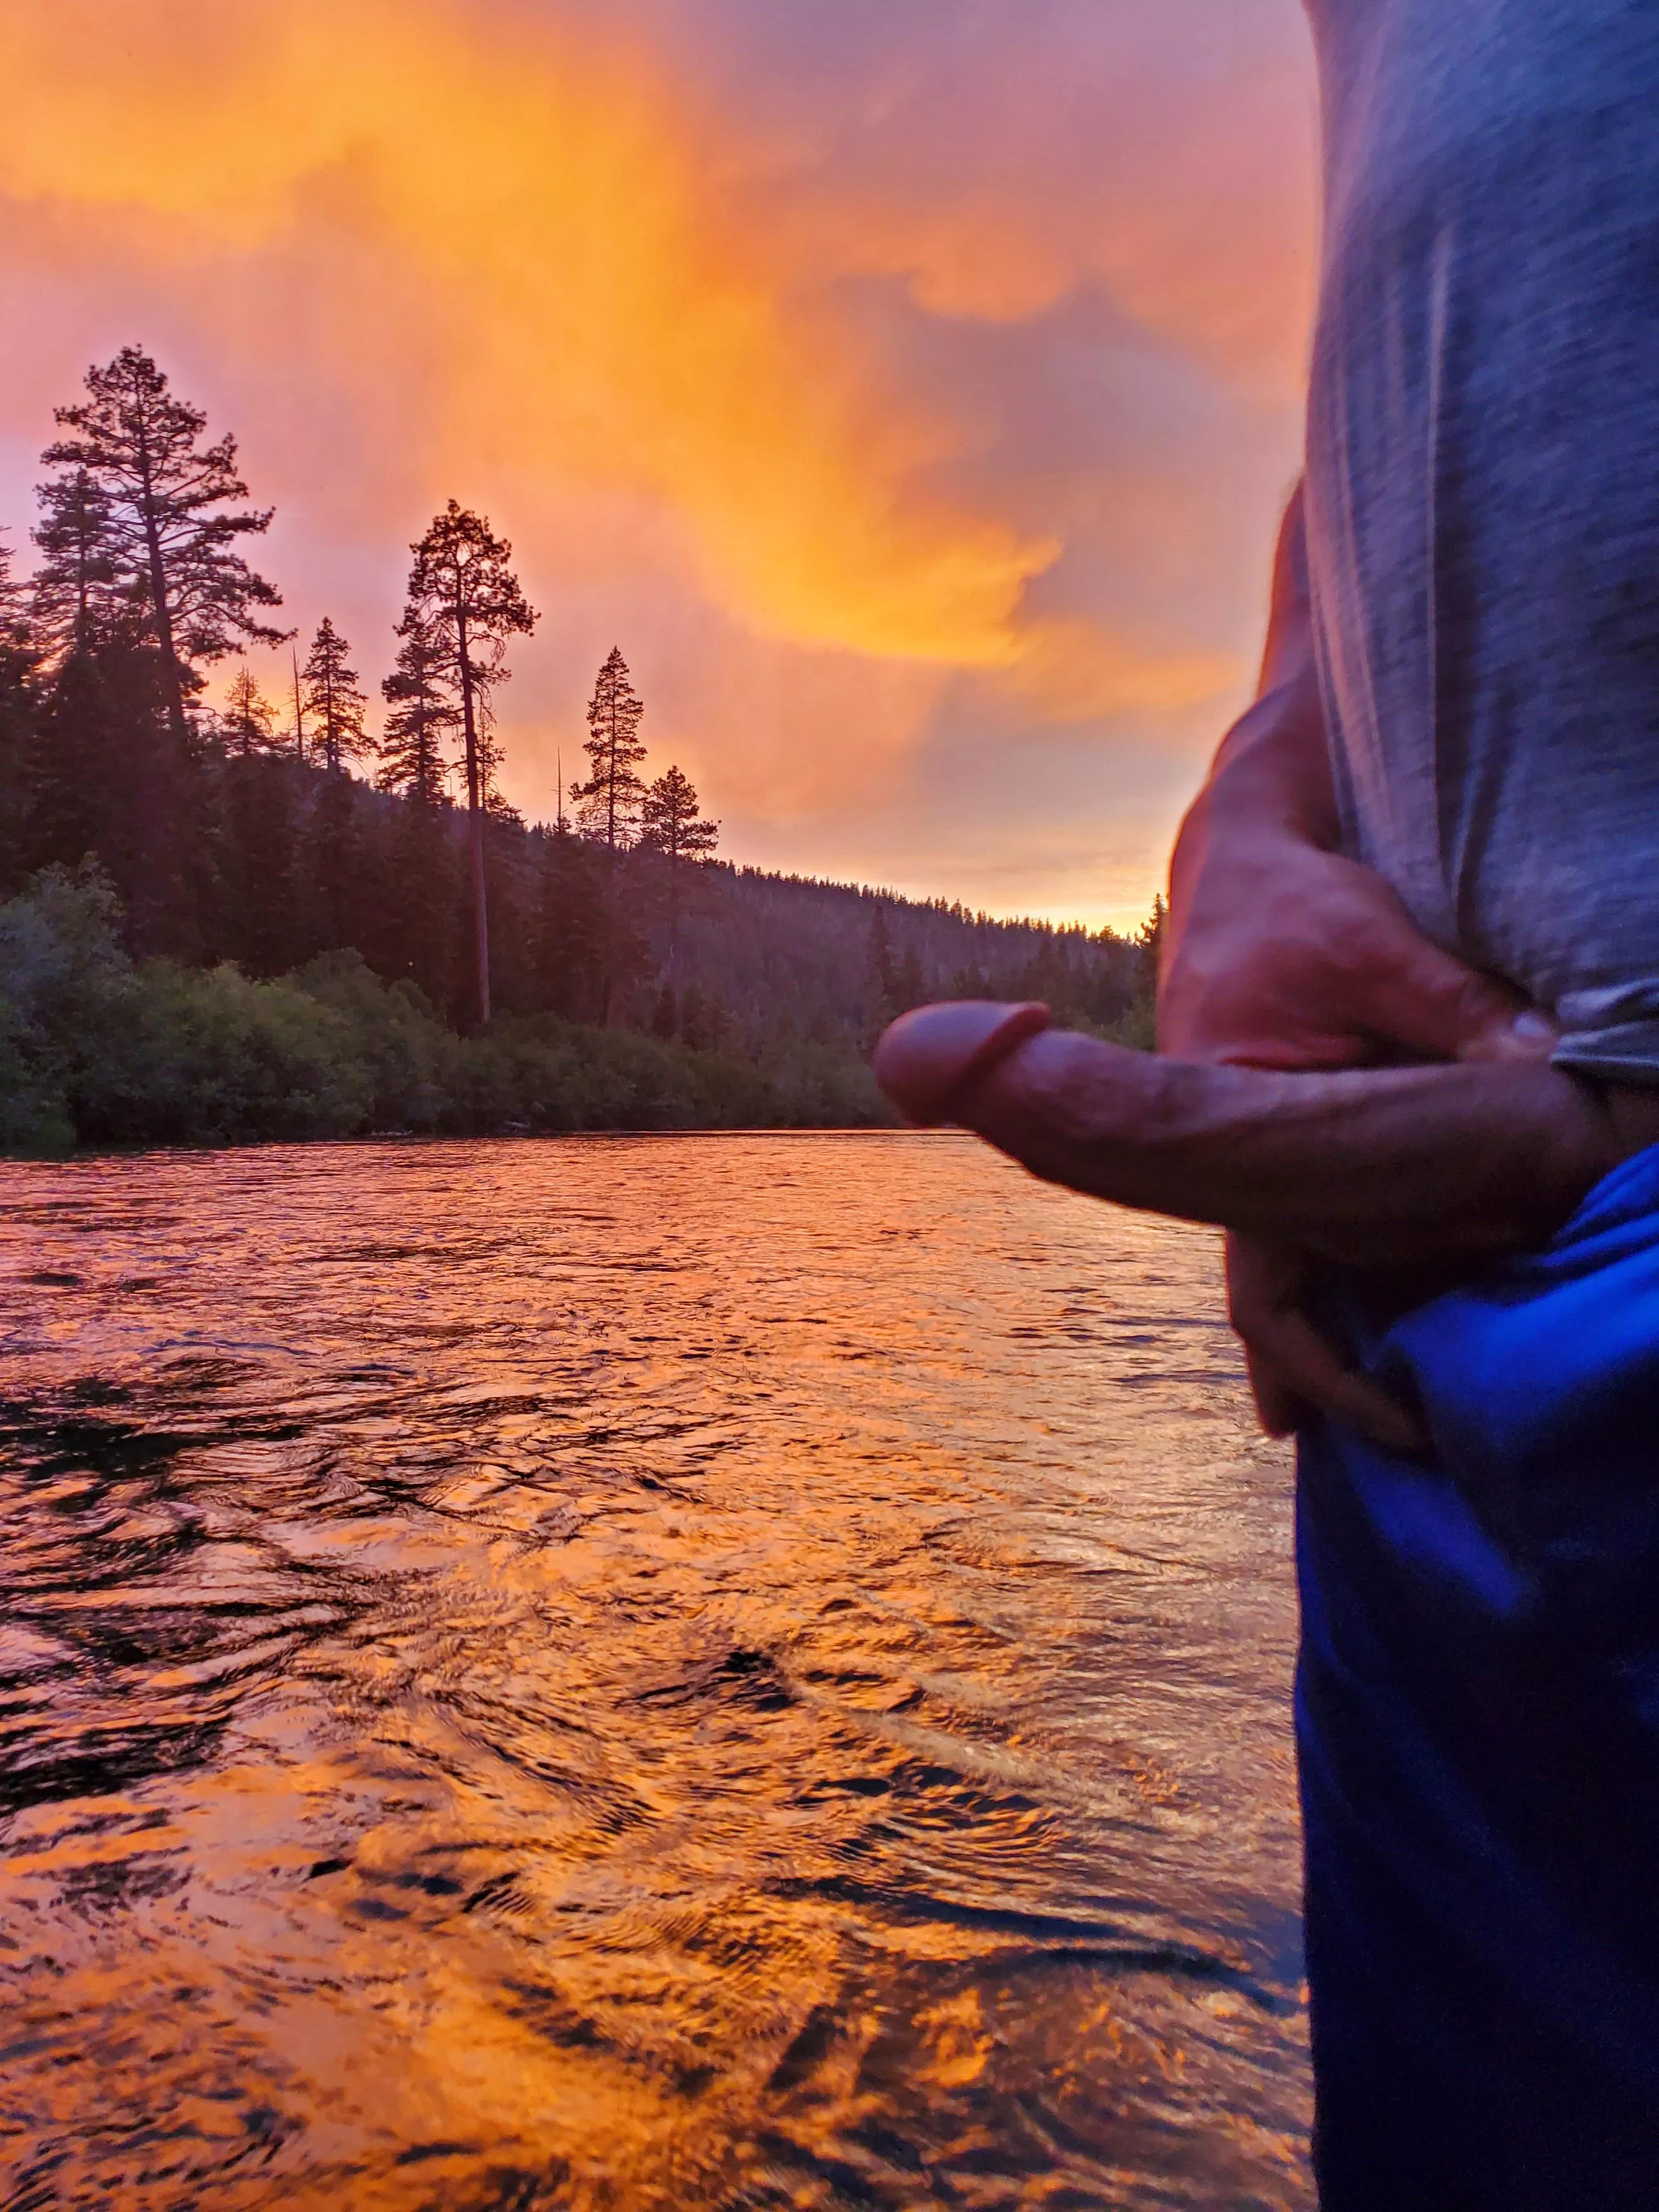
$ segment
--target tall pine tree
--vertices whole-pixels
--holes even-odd
[[[303,671],[302,711],[311,716],[315,741],[325,768],[331,772],[342,771],[348,758],[357,757],[371,749],[364,730],[366,700],[355,671],[348,665],[349,642],[337,631],[331,619],[325,616],[316,632]]]
[[[41,658],[28,586],[12,574],[13,550],[0,537],[0,674],[17,681],[33,674]]]
[[[198,664],[219,659],[244,641],[279,643],[286,635],[262,620],[258,611],[280,605],[281,595],[234,550],[239,538],[266,530],[272,511],[240,508],[248,489],[237,473],[235,440],[228,435],[204,447],[205,414],[172,395],[166,374],[140,349],[127,346],[107,365],[86,373],[87,401],[54,411],[60,428],[72,434],[52,444],[43,457],[47,465],[82,472],[106,504],[110,547],[118,575],[131,579],[142,596],[143,620],[161,654],[162,684],[175,742],[182,748],[186,738],[185,696],[199,689]]]
[[[613,647],[600,670],[586,717],[591,735],[583,742],[590,762],[590,777],[571,789],[580,823],[614,854],[632,843],[645,797],[645,787],[637,771],[647,752],[637,734],[645,708],[634,690],[629,668],[618,647]]]
[[[670,927],[670,967],[677,963],[679,920],[684,903],[687,866],[709,858],[718,847],[720,824],[700,817],[700,799],[690,780],[677,765],[672,765],[645,791],[641,809],[641,842],[660,857],[666,869]]]
[[[591,772],[586,781],[572,787],[580,823],[605,849],[607,859],[605,897],[603,1019],[608,1027],[617,1018],[621,1000],[642,968],[643,941],[620,912],[618,892],[618,859],[634,842],[646,789],[638,771],[647,752],[637,733],[645,711],[619,647],[613,647],[599,672],[587,712],[589,736],[584,742]]]
[[[205,444],[206,416],[171,393],[167,377],[142,349],[128,346],[108,364],[88,370],[83,402],[56,411],[62,435],[44,455],[48,466],[86,477],[86,492],[99,501],[113,601],[123,608],[113,660],[100,641],[107,739],[121,750],[122,805],[132,871],[122,887],[135,945],[191,957],[201,949],[204,798],[187,705],[202,690],[204,667],[250,641],[276,641],[281,635],[262,617],[281,598],[240,554],[240,541],[267,528],[270,512],[246,510],[233,438]],[[54,522],[77,495],[48,490],[43,502]]]
[[[36,678],[41,657],[40,644],[33,626],[27,589],[12,576],[12,550],[0,538],[0,878],[9,890],[23,865],[32,793]]]
[[[446,655],[441,645],[428,637],[420,622],[407,615],[398,627],[399,645],[393,672],[383,680],[381,690],[389,708],[378,749],[380,764],[374,779],[378,789],[406,796],[418,805],[434,809],[443,802],[448,767],[445,747],[459,721],[459,712],[444,689]]]
[[[36,494],[42,517],[32,534],[40,556],[33,581],[33,613],[36,625],[55,656],[61,659],[72,652],[91,652],[112,635],[124,617],[130,623],[134,611],[131,588],[123,595],[118,582],[118,562],[110,499],[85,467],[78,467],[40,486]]]
[[[415,981],[435,1008],[445,1010],[452,996],[453,959],[449,921],[458,895],[447,807],[448,750],[461,717],[444,684],[447,654],[416,617],[407,614],[398,626],[399,644],[394,669],[380,686],[388,708],[380,742],[376,786],[407,801],[395,830],[388,857],[390,921],[400,956],[392,971]]]
[[[275,749],[275,708],[264,697],[246,661],[240,663],[229,687],[221,726],[227,750],[236,757],[244,757]]]
[[[484,830],[494,750],[488,714],[494,688],[507,679],[506,647],[512,635],[532,632],[537,619],[510,566],[512,546],[494,534],[486,520],[452,499],[414,548],[404,623],[431,647],[445,689],[459,711],[466,782],[476,1014],[481,1024],[490,1019],[490,978]]]

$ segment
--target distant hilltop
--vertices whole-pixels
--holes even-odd
[[[669,1126],[676,1118],[837,1123],[883,1118],[863,1058],[893,1016],[932,997],[1042,998],[1062,1020],[1146,1042],[1159,912],[1134,940],[737,866],[716,857],[720,830],[677,764],[650,775],[640,699],[619,647],[601,665],[586,717],[586,775],[559,795],[553,823],[528,823],[500,794],[496,698],[511,642],[537,622],[489,523],[451,499],[416,544],[378,734],[346,640],[325,616],[292,672],[287,713],[264,697],[243,658],[219,707],[207,703],[207,672],[249,645],[288,641],[269,618],[282,597],[245,557],[271,513],[247,507],[233,438],[206,444],[206,420],[139,349],[88,372],[85,399],[58,410],[26,579],[0,544],[0,1051],[15,1058],[0,1145],[192,1141],[363,1129]]]
[[[1067,1022],[1148,1043],[1157,927],[1133,940],[1029,921],[1000,922],[944,905],[703,860],[669,907],[661,857],[637,848],[619,859],[572,831],[493,823],[489,839],[496,1010],[488,1025],[453,1022],[410,973],[396,932],[396,866],[411,829],[408,804],[290,760],[261,768],[265,823],[313,825],[319,809],[347,807],[326,836],[301,837],[299,850],[334,849],[341,820],[349,826],[351,868],[325,908],[305,871],[289,873],[292,967],[135,956],[120,897],[96,857],[38,870],[0,908],[0,1150],[19,1152],[376,1134],[534,1134],[579,1130],[870,1126],[892,1122],[866,1065],[867,1047],[896,1012],[934,996],[1042,997]],[[633,988],[617,994],[602,945],[608,915],[639,951]],[[469,915],[463,902],[450,911],[450,940],[464,969]],[[460,847],[465,822],[453,809],[436,821],[441,848]],[[318,945],[318,915],[327,914],[334,942]]]

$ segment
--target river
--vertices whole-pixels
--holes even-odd
[[[34,2208],[1306,2208],[1308,2100],[1289,1686],[1294,1638],[1287,1459],[1254,1435],[1211,1237],[1049,1191],[963,1137],[868,1133],[313,1146],[0,1166],[0,1322],[6,1349],[0,1512],[0,2204]]]

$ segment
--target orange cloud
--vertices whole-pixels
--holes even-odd
[[[1036,359],[1068,300],[1099,295],[1141,343],[1216,392],[1233,436],[1276,482],[1290,465],[1308,258],[1306,157],[1285,144],[1309,100],[1297,31],[1217,59],[1213,8],[1179,0],[1159,30],[1118,11],[1006,0],[972,12],[981,34],[940,43],[937,87],[915,77],[914,54],[843,95],[807,66],[774,109],[700,56],[722,35],[723,0],[665,0],[660,8],[447,0],[11,0],[0,15],[0,79],[15,89],[0,153],[0,278],[18,306],[79,291],[62,346],[149,342],[241,436],[258,492],[276,496],[312,568],[386,596],[403,541],[449,491],[486,506],[516,540],[552,643],[528,653],[514,703],[543,787],[580,685],[628,617],[686,649],[629,648],[660,664],[653,711],[726,805],[777,822],[831,804],[852,774],[892,794],[972,687],[1036,726],[1139,716],[1149,736],[1237,684],[1249,659],[1238,611],[1255,593],[1199,558],[1158,620],[1062,583],[1111,532],[1114,491],[1133,487],[1135,524],[1185,561],[1205,483],[1170,488],[1163,451],[1031,455],[1042,425],[1011,430],[1007,399],[1025,355],[969,370],[966,333],[994,330]],[[791,0],[793,26],[830,26],[842,0]],[[1070,87],[1066,40],[1105,40]],[[1238,0],[1259,26],[1289,14],[1292,0]],[[303,620],[315,586],[303,575],[291,595]],[[1152,435],[1125,416],[1125,449]]]
[[[203,281],[222,257],[264,255],[323,221],[422,274],[442,350],[442,389],[425,431],[428,467],[453,474],[483,453],[538,486],[589,477],[653,495],[681,518],[712,590],[730,610],[796,641],[969,665],[1006,661],[1021,586],[1058,549],[988,517],[898,492],[940,452],[940,431],[920,410],[865,406],[818,329],[811,351],[781,310],[766,270],[702,188],[692,147],[657,85],[554,25],[478,42],[461,10],[419,0],[243,0],[228,27],[222,10],[166,5],[142,16],[104,0],[22,0],[0,25],[0,70],[31,88],[22,122],[0,149],[0,183],[15,199],[47,199],[130,228],[133,246],[177,282]],[[307,375],[350,380],[362,327],[383,301],[338,295],[311,338],[329,349]],[[410,314],[410,286],[391,287],[399,317]],[[257,325],[244,337],[269,345],[282,334]]]

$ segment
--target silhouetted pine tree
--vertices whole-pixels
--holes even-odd
[[[203,668],[251,638],[276,642],[281,634],[260,619],[259,611],[281,604],[279,595],[235,550],[240,538],[264,531],[270,515],[234,507],[247,493],[236,471],[234,439],[204,447],[204,415],[171,395],[166,376],[142,350],[129,346],[107,365],[88,371],[86,401],[55,412],[64,435],[46,451],[47,465],[70,471],[70,489],[46,486],[40,497],[47,527],[59,541],[50,565],[76,563],[76,536],[101,536],[100,585],[113,617],[109,638],[97,636],[107,714],[104,736],[134,750],[122,766],[123,803],[131,866],[129,880],[121,885],[134,948],[192,957],[201,949],[204,809],[199,741],[190,727],[185,704],[200,692]],[[148,651],[154,672],[141,674],[137,656]],[[79,605],[79,580],[65,580]]]
[[[28,591],[12,575],[12,550],[0,538],[0,881],[13,882],[25,863],[35,769],[34,723],[36,683],[42,650],[32,621]]]
[[[398,626],[399,646],[393,672],[383,680],[381,690],[389,708],[378,748],[380,764],[374,779],[378,789],[403,795],[420,805],[434,809],[445,800],[448,764],[446,748],[460,720],[459,711],[443,689],[447,655],[441,643],[428,637],[420,620],[408,612]]]
[[[24,864],[31,867],[58,864],[73,869],[88,853],[96,853],[119,892],[130,896],[132,876],[129,822],[122,802],[124,765],[118,733],[118,707],[106,684],[105,657],[79,650],[64,659],[35,714],[28,746],[27,794],[29,807]]]
[[[511,635],[532,632],[537,618],[510,567],[511,545],[494,535],[486,520],[451,500],[417,544],[408,588],[407,630],[418,633],[434,655],[434,667],[459,713],[467,794],[474,983],[477,1017],[483,1024],[490,1018],[490,974],[484,827],[490,763],[486,711],[495,687],[507,678],[505,648]]]
[[[202,826],[196,763],[173,755],[157,654],[147,644],[120,639],[70,654],[58,667],[36,715],[30,866],[76,865],[94,852],[119,896],[132,949],[194,958],[202,953],[200,875],[207,856],[193,849]]]
[[[301,698],[301,714],[310,715],[314,743],[328,771],[338,773],[348,761],[372,750],[363,727],[367,702],[355,671],[348,665],[349,644],[325,616],[317,629],[303,670],[304,687]]]
[[[276,708],[264,698],[251,670],[243,660],[232,680],[220,722],[226,750],[240,758],[276,749]]]
[[[586,717],[591,735],[583,743],[590,761],[590,778],[571,788],[580,824],[615,854],[633,843],[646,793],[638,769],[647,753],[637,734],[644,711],[619,648],[613,647],[600,670]]]
[[[0,680],[20,686],[27,684],[37,671],[42,657],[42,647],[33,617],[29,588],[13,575],[13,550],[0,538]]]
[[[399,622],[397,664],[380,688],[389,707],[380,743],[376,787],[406,801],[388,842],[386,903],[389,934],[397,951],[388,973],[414,980],[435,1008],[447,1012],[453,994],[455,965],[451,918],[459,895],[446,787],[449,768],[447,748],[460,721],[460,711],[444,687],[447,653],[441,641],[429,636],[416,610]]]
[[[580,824],[606,852],[604,895],[605,984],[603,1020],[608,1026],[619,1018],[624,995],[650,965],[639,933],[622,911],[617,860],[635,842],[646,788],[638,771],[647,752],[637,734],[644,710],[619,647],[613,647],[599,671],[586,718],[590,734],[583,743],[590,763],[590,777],[571,788]]]
[[[1161,892],[1156,896],[1152,912],[1133,940],[1137,963],[1136,978],[1132,1007],[1138,1017],[1143,1041],[1150,1045],[1155,1041],[1157,1000],[1160,966],[1168,917],[1167,903]]]
[[[175,740],[182,750],[186,738],[185,697],[200,688],[198,664],[220,659],[241,640],[279,643],[286,635],[260,620],[257,610],[280,605],[281,595],[234,550],[237,538],[266,530],[272,511],[225,511],[248,495],[236,471],[236,441],[228,435],[204,449],[204,413],[171,395],[166,374],[140,349],[127,346],[108,365],[87,371],[87,401],[54,411],[59,428],[72,433],[46,449],[46,464],[83,473],[105,504],[108,544],[117,580],[138,586],[143,621],[161,653],[162,688]]]
[[[33,611],[37,630],[60,661],[73,651],[90,652],[113,634],[124,619],[130,625],[136,613],[130,578],[125,594],[118,586],[118,565],[110,498],[85,467],[78,467],[38,487],[36,496],[42,515],[32,535],[40,556],[32,581]]]
[[[678,927],[685,896],[687,867],[712,856],[718,846],[720,824],[700,817],[700,799],[690,780],[678,766],[672,765],[644,792],[641,811],[641,843],[660,858],[666,875],[670,934],[670,966],[674,967],[678,951]]]

